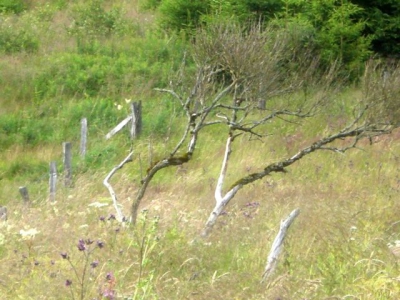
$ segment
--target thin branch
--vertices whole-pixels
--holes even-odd
[[[113,175],[127,163],[132,161],[133,150],[128,155],[118,166],[114,167],[111,171],[105,178],[103,181],[103,183],[109,191],[110,194],[113,201],[113,204],[117,214],[117,220],[121,222],[125,219],[119,207],[116,194],[111,185],[109,182]]]
[[[168,93],[170,94],[175,98],[179,100],[182,106],[184,106],[183,99],[174,91],[169,89],[165,89],[155,88],[154,90],[161,92]]]

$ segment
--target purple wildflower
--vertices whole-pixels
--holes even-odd
[[[80,239],[77,246],[79,251],[83,251],[86,250],[85,241],[82,239]]]
[[[108,220],[115,220],[116,218],[114,214],[110,214],[108,218]]]
[[[37,260],[35,260],[34,265],[37,266],[40,264]]]
[[[93,268],[96,268],[98,266],[99,262],[100,261],[96,260],[94,261],[89,265]]]
[[[103,248],[105,244],[103,241],[98,240],[97,242],[97,246],[100,248]]]
[[[108,272],[106,276],[106,280],[109,281],[113,279],[114,278],[112,273],[110,272]]]
[[[68,259],[69,257],[67,253],[65,252],[61,252],[60,255],[61,255],[63,259]]]
[[[105,217],[104,216],[100,216],[99,219],[101,221],[105,221]]]
[[[72,280],[68,279],[65,281],[65,286],[68,287],[72,285]]]
[[[105,297],[107,299],[112,300],[116,299],[115,296],[116,298],[116,294],[114,290],[112,290],[106,289],[103,293],[103,297]]]

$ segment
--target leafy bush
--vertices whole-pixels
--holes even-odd
[[[48,166],[48,162],[40,161],[29,158],[22,158],[24,159],[15,160],[7,164],[0,165],[0,179],[11,179],[29,174],[32,179],[35,178],[37,179],[45,177],[47,180]]]
[[[23,0],[0,0],[0,12],[12,13],[16,13],[17,14],[23,12],[26,8],[26,7]]]
[[[128,22],[123,17],[123,12],[120,8],[114,7],[109,10],[105,10],[103,6],[103,0],[92,0],[84,4],[76,6],[73,10],[72,16],[73,20],[72,24],[69,29],[69,33],[86,39],[90,39],[102,36],[106,36],[112,33],[124,33]]]
[[[211,2],[208,0],[195,0],[191,1],[181,0],[166,0],[161,2],[159,9],[161,16],[160,22],[163,27],[164,28],[176,31],[179,31],[183,29],[188,30],[194,29],[201,24],[202,16],[209,12]]]
[[[155,38],[150,38],[146,40],[136,40],[128,41],[127,49],[115,49],[113,45],[109,47],[99,47],[96,53],[68,53],[49,57],[46,62],[43,62],[44,67],[34,80],[35,84],[35,89],[41,98],[57,96],[78,97],[91,97],[98,96],[102,97],[119,96],[136,89],[138,85],[163,86],[167,85],[171,69],[176,69],[180,62],[183,54],[181,42],[173,43],[169,40],[162,40]]]
[[[287,3],[285,10],[278,14],[278,18],[272,22],[286,28],[290,23],[292,28],[298,25],[309,28],[312,35],[308,35],[309,41],[315,43],[318,49],[323,63],[327,65],[338,59],[345,66],[346,70],[357,76],[363,64],[371,54],[370,48],[371,38],[363,35],[363,31],[367,22],[356,17],[363,11],[360,7],[347,1],[342,1],[339,5],[336,1],[315,2],[293,1]]]
[[[0,51],[8,54],[15,53],[23,51],[30,52],[34,52],[38,50],[39,46],[39,40],[37,36],[35,31],[27,24],[14,24],[12,17],[5,17],[0,19]]]

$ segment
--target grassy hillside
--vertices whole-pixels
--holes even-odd
[[[302,160],[290,168],[288,173],[270,176],[241,190],[220,218],[212,235],[206,239],[200,239],[199,234],[214,205],[214,193],[225,145],[226,130],[222,127],[208,128],[200,138],[195,158],[186,165],[162,170],[153,180],[142,204],[138,223],[135,227],[117,222],[109,193],[102,184],[105,177],[128,153],[131,144],[127,130],[106,141],[104,135],[128,114],[128,99],[143,102],[143,134],[134,143],[134,159],[115,175],[111,181],[121,203],[123,211],[127,214],[147,166],[169,152],[180,136],[184,117],[178,105],[167,95],[156,93],[153,88],[166,86],[181,63],[186,45],[179,36],[171,36],[155,30],[155,14],[142,10],[138,1],[109,1],[98,7],[99,1],[30,1],[16,13],[8,12],[1,15],[0,38],[0,205],[8,208],[8,220],[0,223],[0,294],[6,299],[337,299],[400,299],[398,259],[387,246],[399,239],[400,151],[400,131],[378,138],[374,144],[362,143],[361,148],[342,155],[330,152],[317,153]],[[308,120],[300,130],[297,125],[283,122],[273,129],[274,133],[263,142],[242,137],[235,142],[227,180],[227,186],[247,173],[257,171],[261,165],[292,154],[328,130],[328,124],[342,122],[349,102],[359,93],[356,87],[348,87],[331,106],[331,113]],[[269,251],[282,220],[296,207],[302,211],[290,229],[275,276],[267,283],[259,284]],[[62,182],[62,144],[65,140],[73,142],[73,188],[64,188]],[[48,202],[48,166],[50,161],[57,161],[59,178],[56,202]],[[80,119],[88,118],[89,130],[88,152],[84,159],[79,157]],[[27,186],[31,201],[24,204],[18,191],[19,186]]]

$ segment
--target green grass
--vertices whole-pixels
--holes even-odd
[[[15,15],[8,11],[9,22],[31,31],[38,37],[38,47],[32,52],[20,48],[11,53],[1,50],[0,63],[0,204],[8,207],[8,222],[0,222],[0,294],[6,299],[107,299],[104,293],[115,291],[120,299],[333,299],[400,299],[398,259],[390,252],[387,243],[400,239],[398,220],[400,183],[399,154],[399,132],[380,138],[378,144],[361,143],[363,150],[354,150],[342,155],[329,152],[315,153],[290,167],[287,174],[274,174],[241,190],[226,208],[226,214],[220,217],[212,235],[205,240],[198,237],[214,204],[214,191],[219,173],[227,132],[222,126],[207,128],[201,135],[193,160],[183,166],[166,169],[155,176],[141,205],[141,212],[137,226],[122,225],[108,216],[115,213],[110,196],[102,183],[105,177],[128,153],[131,143],[126,129],[106,142],[104,136],[130,112],[125,99],[141,100],[143,105],[143,135],[133,142],[135,159],[114,175],[111,181],[123,210],[127,215],[150,160],[155,161],[168,153],[181,136],[183,114],[171,97],[153,92],[152,87],[168,87],[170,75],[179,67],[186,45],[177,37],[166,37],[152,30],[151,16],[137,10],[138,3],[114,1],[103,7],[106,11],[114,5],[123,8],[117,20],[134,24],[103,36],[95,36],[93,44],[82,44],[65,29],[77,9],[84,14],[85,1],[74,3],[53,0],[46,6],[32,0],[26,10]],[[305,121],[301,129],[294,123],[280,122],[265,127],[272,134],[262,142],[243,136],[235,140],[226,182],[227,186],[249,172],[256,172],[266,164],[290,155],[344,122],[359,91],[352,87],[330,102],[328,112]],[[269,250],[282,220],[296,207],[302,211],[290,229],[275,275],[267,284],[260,283]],[[73,188],[63,187],[62,144],[65,140],[73,143]],[[48,203],[48,164],[56,160],[59,174],[56,202]],[[79,157],[80,121],[85,116],[88,120],[89,130],[88,151],[85,158]],[[18,191],[19,186],[27,186],[31,200],[24,204]],[[92,239],[94,243],[86,246],[94,251],[78,251],[79,239]],[[39,231],[35,236],[23,236],[30,228]],[[22,27],[29,20],[36,20],[35,26]],[[59,253],[67,253],[70,261],[64,259]],[[98,241],[104,242],[104,248],[96,247]],[[246,206],[250,202],[259,202],[254,207]],[[72,280],[72,285],[65,287],[66,280]],[[8,34],[1,26],[0,35]],[[95,261],[99,264],[94,268],[89,265]],[[278,103],[288,99],[273,99]]]

